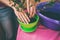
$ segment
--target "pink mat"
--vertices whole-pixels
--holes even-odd
[[[23,32],[19,27],[18,30],[17,35],[17,39],[15,40],[60,40],[60,35],[58,31],[54,31],[46,28],[44,26],[40,25],[38,29],[37,27],[37,30],[35,32],[29,33]],[[59,35],[58,36],[58,34],[59,34]]]

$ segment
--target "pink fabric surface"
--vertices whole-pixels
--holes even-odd
[[[59,35],[58,40],[60,40],[60,36]]]
[[[19,26],[17,34],[17,39],[15,40],[60,40],[60,35],[58,31],[51,30],[44,27],[45,26],[40,25],[38,29],[37,27],[37,30],[35,32],[29,33],[23,32],[20,28]]]
[[[60,32],[59,34],[56,40],[60,40]]]

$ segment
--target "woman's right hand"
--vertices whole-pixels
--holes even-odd
[[[14,3],[12,0],[8,1],[10,0],[0,0],[0,2],[1,2],[7,5],[8,6],[9,6],[14,9],[16,15],[21,22],[28,24],[30,21],[30,19],[29,19],[30,16],[30,18],[34,16],[36,11],[35,9],[36,5],[37,4],[33,1],[34,2],[30,2],[33,0],[28,1],[30,0],[26,0],[27,2],[27,9],[29,13],[29,14],[29,18],[23,10],[23,12],[16,11],[18,10],[13,6],[11,6],[15,4]],[[31,8],[30,5],[32,4],[33,4]],[[18,6],[18,4],[15,5]],[[43,0],[41,0],[41,1],[42,1]]]
[[[14,3],[13,1],[10,5],[10,1],[8,0],[0,0],[0,2],[1,2],[7,5],[8,6],[9,6],[14,9],[14,11],[19,20],[24,23],[28,24],[30,21],[29,17],[28,17],[24,11],[21,12],[17,11],[17,9],[13,6],[11,6],[15,4]],[[16,6],[18,6],[17,4]]]

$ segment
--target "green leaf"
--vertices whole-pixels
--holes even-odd
[[[19,7],[20,7],[24,9],[24,7],[23,3],[19,3]]]
[[[19,11],[19,7],[15,7],[17,11]]]
[[[18,4],[20,8],[25,9],[24,5],[25,1],[26,0],[22,0],[24,1],[22,2],[19,0],[12,0],[14,3],[14,7],[17,3]],[[17,9],[18,9],[18,8],[17,7]]]
[[[50,2],[55,2],[55,0],[50,0]]]
[[[25,2],[25,0],[23,0],[23,5]]]
[[[49,4],[47,4],[52,6],[53,4],[54,6],[55,0],[50,0]]]
[[[40,2],[40,0],[35,0],[35,2]]]

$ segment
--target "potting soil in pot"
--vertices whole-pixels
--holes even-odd
[[[32,23],[36,21],[36,19],[34,18],[30,18],[30,22],[28,23]]]
[[[35,15],[34,17],[30,18],[30,22],[28,23],[32,23],[36,21]],[[29,13],[26,14],[29,16]]]

